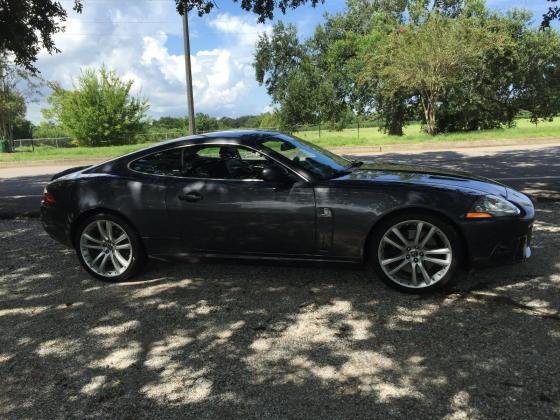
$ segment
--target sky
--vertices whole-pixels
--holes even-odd
[[[186,91],[181,17],[176,13],[174,0],[86,0],[83,14],[78,14],[70,10],[74,0],[60,0],[69,13],[65,32],[55,35],[55,43],[62,53],[50,55],[44,51],[40,53],[37,65],[44,79],[58,81],[66,88],[72,88],[75,79],[83,68],[99,68],[104,64],[127,80],[133,80],[133,92],[147,98],[150,104],[149,117],[186,116]],[[256,15],[245,11],[231,0],[216,0],[217,7],[208,15],[200,17],[195,13],[189,15],[193,85],[196,112],[204,112],[216,117],[226,116],[233,117],[256,114],[270,110],[270,100],[265,89],[256,82],[252,65],[255,43],[260,33],[271,30],[274,21],[258,25]],[[327,0],[314,8],[307,6],[287,11],[286,16],[277,11],[274,19],[293,23],[297,26],[300,37],[304,38],[312,34],[315,26],[322,22],[325,13],[334,14],[345,9],[345,0]],[[547,6],[545,0],[489,0],[489,8],[504,10],[514,7],[533,10],[536,22]],[[41,109],[46,107],[47,89],[44,94],[28,105],[27,117],[35,124],[42,120]]]

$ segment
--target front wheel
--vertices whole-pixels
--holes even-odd
[[[390,286],[409,293],[426,293],[442,287],[452,281],[458,266],[461,255],[461,240],[454,228],[438,217],[426,214],[416,213],[397,216],[382,222],[376,229],[374,233],[371,259],[376,272],[383,281]]]
[[[101,280],[115,282],[126,280],[136,274],[142,267],[146,259],[142,244],[138,235],[127,222],[120,218],[111,214],[100,213],[88,218],[81,223],[77,230],[75,240],[76,252],[81,263],[88,273]]]

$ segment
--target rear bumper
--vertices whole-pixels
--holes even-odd
[[[53,239],[70,247],[73,246],[71,238],[70,225],[65,218],[64,214],[56,210],[53,206],[41,204],[40,217],[44,229]]]

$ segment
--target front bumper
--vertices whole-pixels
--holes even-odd
[[[494,265],[509,264],[523,261],[531,257],[532,253],[531,245],[533,230],[534,215],[532,215],[521,218],[495,219],[476,221],[468,221],[463,224],[463,230],[468,249],[469,262],[472,267],[482,267]]]

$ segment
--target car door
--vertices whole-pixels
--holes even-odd
[[[289,182],[281,183],[266,182],[258,176],[259,169],[267,165],[280,165],[255,151],[239,146],[212,144],[185,151],[183,165],[185,169],[184,176],[174,178],[169,182],[166,194],[168,221],[174,228],[185,252],[200,251],[210,253],[237,254],[280,255],[290,256],[315,254],[315,200],[313,186],[301,179],[295,178]],[[237,155],[241,158],[239,162],[228,162],[232,155]],[[255,169],[251,174],[242,166],[246,164]],[[227,146],[228,153],[223,152]]]

